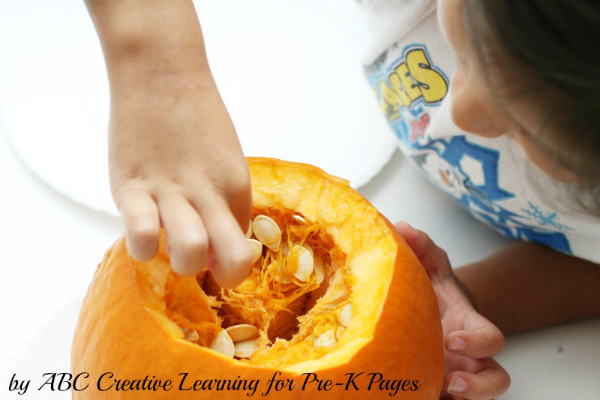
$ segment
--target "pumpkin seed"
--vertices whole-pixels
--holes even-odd
[[[301,224],[306,224],[306,219],[299,215],[294,215],[293,218],[295,221]]]
[[[300,281],[305,282],[309,280],[312,273],[314,269],[314,262],[313,257],[310,252],[303,247],[296,247],[295,250],[299,253],[297,257],[298,263],[294,276]]]
[[[269,217],[264,215],[258,215],[253,222],[253,228],[254,234],[259,241],[270,249],[275,252],[279,251],[279,249],[281,242],[281,231],[279,227],[275,221]]]
[[[349,325],[352,315],[352,304],[350,303],[346,303],[341,309],[339,313],[339,320],[340,324],[344,327],[346,327]]]
[[[287,244],[284,244],[282,250],[283,257],[287,257],[289,255],[290,251],[290,250]]]
[[[260,259],[260,257],[262,254],[262,250],[263,244],[258,241],[254,239],[247,239],[247,240],[250,245],[252,252],[253,256],[253,260],[252,262],[253,264]]]
[[[335,334],[335,336],[337,340],[340,340],[342,335],[343,335],[346,329],[345,327],[341,326],[340,326],[336,329]]]
[[[305,282],[309,279],[311,275],[314,268],[313,251],[311,247],[307,244],[303,244],[295,243],[293,249],[297,256],[297,263],[296,270],[294,276],[299,280]],[[283,256],[286,257],[290,255],[290,250],[286,243],[284,244],[282,250]]]
[[[197,331],[186,328],[181,328],[184,334],[184,338],[189,341],[195,342],[196,341],[199,339],[199,335],[197,332]]]
[[[227,328],[225,330],[231,339],[234,343],[241,342],[250,339],[254,337],[258,334],[258,330],[255,326],[248,324],[240,324],[238,325],[234,325]]]
[[[325,277],[325,272],[322,259],[319,257],[315,257],[314,260],[314,267],[316,279],[316,284],[321,284],[323,281]]]
[[[244,341],[238,342],[234,344],[234,356],[238,358],[249,358],[258,350],[259,346],[257,341],[253,339],[249,339]]]
[[[336,343],[335,335],[333,330],[329,330],[318,336],[315,340],[314,338],[313,345],[316,347],[331,347],[335,346],[337,342]]]
[[[211,343],[210,348],[228,357],[234,357],[234,345],[232,340],[228,334],[225,330],[221,330],[215,337]]]
[[[253,231],[252,226],[253,228],[253,223],[252,219],[250,219],[247,232],[246,232],[245,236],[248,240],[249,239],[252,237]]]
[[[314,252],[313,250],[308,244],[304,243],[301,246],[305,249],[314,257]],[[295,246],[300,246],[300,243],[298,242],[293,245]]]

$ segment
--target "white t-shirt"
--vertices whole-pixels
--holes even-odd
[[[431,181],[468,209],[472,215],[508,237],[535,242],[581,258],[600,263],[600,219],[588,215],[574,207],[569,207],[569,195],[562,184],[543,173],[529,161],[517,143],[505,136],[489,139],[462,131],[451,121],[448,91],[451,77],[456,67],[454,56],[441,33],[434,0],[364,0],[374,40],[366,57],[364,69],[369,83],[405,154]]]

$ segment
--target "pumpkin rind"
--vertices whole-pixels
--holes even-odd
[[[367,390],[368,373],[382,373],[385,379],[419,380],[418,391],[398,391],[395,397],[411,399],[437,399],[442,387],[444,364],[441,326],[437,302],[428,278],[415,256],[390,223],[362,196],[350,188],[347,181],[331,176],[313,166],[262,158],[248,158],[253,188],[254,206],[292,209],[322,224],[354,263],[351,267],[379,285],[357,285],[357,293],[369,294],[354,306],[355,312],[364,324],[351,324],[346,333],[350,335],[337,353],[279,370],[240,362],[223,356],[168,333],[169,327],[149,312],[143,300],[136,272],[122,237],[109,249],[95,274],[83,304],[74,337],[72,352],[72,373],[88,372],[90,385],[85,391],[72,391],[74,399],[208,399],[212,398],[229,399],[247,398],[244,391],[179,391],[176,387],[168,391],[97,391],[96,380],[102,373],[112,372],[117,379],[142,379],[146,376],[173,380],[176,386],[182,372],[188,373],[189,380],[234,379],[260,380],[256,398],[267,388],[267,382],[276,371],[280,371],[279,379],[297,381],[295,390],[272,391],[266,398],[289,399],[345,399],[354,396],[371,399],[390,398],[390,390]],[[302,372],[315,372],[319,379],[345,383],[328,391],[319,391],[315,384],[299,390],[304,378]],[[361,391],[345,390],[346,373],[365,373],[355,381]],[[376,298],[384,299],[381,306],[373,308],[372,304]],[[158,257],[166,257],[164,238]],[[384,266],[379,260],[391,260]]]

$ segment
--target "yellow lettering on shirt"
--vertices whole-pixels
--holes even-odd
[[[390,84],[393,90],[399,95],[400,101],[401,106],[408,107],[412,101],[408,94],[403,90],[403,86],[401,80],[397,74],[393,73],[389,77]]]
[[[384,82],[380,82],[380,91],[381,97],[380,106],[385,115],[390,119],[397,119],[399,116],[398,109],[398,105],[401,101],[399,95],[391,88]]]
[[[393,120],[400,117],[400,109],[411,107],[417,100],[422,100],[426,103],[438,103],[448,94],[448,83],[443,74],[433,66],[424,48],[411,48],[391,71],[387,79],[382,79],[378,82],[378,86],[375,90],[382,110],[389,119]]]
[[[421,92],[418,83],[414,81],[411,77],[411,73],[406,63],[401,63],[396,69],[396,73],[397,73],[401,81],[404,88],[410,99],[410,104],[416,100],[421,97]]]
[[[448,84],[442,75],[437,71],[431,68],[431,64],[427,57],[426,52],[422,49],[415,49],[408,52],[405,57],[411,76],[417,81],[420,88],[420,92],[426,102],[431,103],[438,102],[444,98],[448,91]]]

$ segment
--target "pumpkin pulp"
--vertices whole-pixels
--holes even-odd
[[[277,368],[284,368],[297,363],[320,358],[334,350],[343,339],[345,328],[340,322],[340,309],[350,303],[354,277],[346,263],[346,256],[335,244],[331,236],[317,224],[296,216],[300,215],[291,210],[254,208],[252,216],[265,215],[273,219],[282,230],[280,250],[275,252],[264,246],[260,257],[254,264],[246,280],[234,289],[221,289],[207,270],[196,277],[179,277],[171,270],[166,252],[159,250],[159,256],[149,263],[133,262],[144,304],[170,336],[197,346],[210,347],[211,342],[222,329],[239,324],[250,324],[258,328],[258,350],[248,359],[240,359],[240,362]],[[314,272],[305,282],[293,276],[299,262],[297,249],[303,245],[309,246],[313,253],[323,264],[324,278],[320,280]],[[289,280],[283,280],[281,276],[288,276]],[[165,247],[164,238],[160,246]]]

